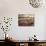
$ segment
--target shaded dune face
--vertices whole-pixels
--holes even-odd
[[[22,18],[19,18],[18,22],[19,26],[33,26],[34,24],[34,18],[30,17],[24,18],[26,17]]]

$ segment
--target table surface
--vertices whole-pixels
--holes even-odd
[[[34,42],[34,43],[36,42],[40,43],[41,42],[42,43],[46,43],[46,40],[40,40],[36,41],[30,40],[31,41],[27,40],[10,40],[8,41],[15,42],[25,42],[25,43],[30,42]],[[4,42],[6,40],[0,40],[0,42]]]
[[[6,40],[0,40],[0,42],[4,42]]]
[[[25,40],[13,40],[13,42],[26,42],[24,43],[31,42],[40,42],[38,43],[42,42],[40,43],[46,43],[46,40],[42,40],[36,41],[31,40],[33,41]]]

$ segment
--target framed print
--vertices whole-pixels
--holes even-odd
[[[18,26],[34,26],[34,15],[30,14],[19,14],[18,17]]]

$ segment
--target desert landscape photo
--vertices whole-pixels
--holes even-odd
[[[34,26],[34,15],[30,14],[19,14],[18,17],[18,25],[21,26]]]

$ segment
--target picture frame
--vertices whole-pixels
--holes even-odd
[[[34,20],[35,18],[33,14],[19,14],[18,17],[18,26],[34,26]]]

